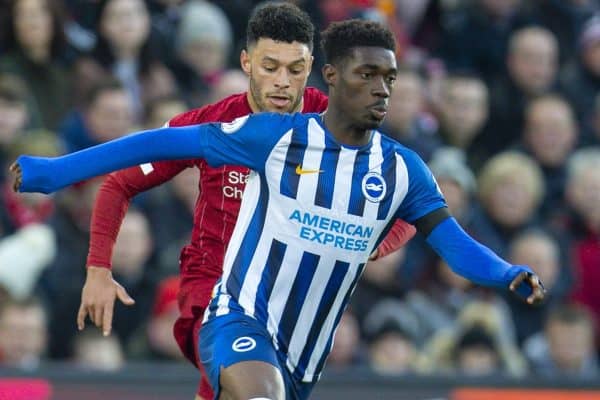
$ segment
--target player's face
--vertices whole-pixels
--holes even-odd
[[[394,53],[390,50],[378,47],[355,47],[351,56],[341,62],[338,70],[339,78],[336,83],[337,101],[338,105],[349,118],[353,120],[353,125],[362,129],[374,129],[381,125],[387,113],[389,100],[397,74],[397,66]]]
[[[313,59],[308,45],[297,42],[290,43],[275,41],[271,39],[261,38],[247,51],[243,51],[241,55],[241,64],[243,69],[248,75],[250,79],[249,101],[253,111],[264,111],[286,113],[300,111],[302,103],[302,97],[311,69]]]

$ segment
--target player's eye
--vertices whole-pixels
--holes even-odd
[[[304,70],[303,68],[294,68],[296,69],[291,69],[290,71],[293,75],[297,75],[301,74]]]
[[[360,73],[361,78],[367,80],[372,78],[373,74],[369,72],[362,72],[364,73]]]
[[[264,69],[268,72],[274,72],[276,71],[276,67],[272,66],[263,66]]]
[[[396,81],[396,76],[395,76],[391,75],[393,76],[388,76],[387,80],[388,84],[393,85]]]

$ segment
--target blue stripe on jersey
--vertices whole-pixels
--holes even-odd
[[[289,145],[283,170],[280,186],[280,194],[296,199],[300,176],[296,172],[296,167],[301,166],[306,148],[306,131],[304,131],[302,137],[299,129],[294,129],[291,136],[291,144]]]
[[[333,143],[330,138],[326,135],[326,149],[323,151],[321,160],[320,169],[322,171],[319,175],[318,183],[315,198],[315,205],[330,209],[332,205],[335,180],[339,155],[339,146],[334,147],[330,145]]]
[[[363,215],[365,203],[366,199],[362,191],[362,180],[369,170],[369,157],[370,153],[369,149],[362,149],[357,154],[354,165],[350,198],[348,208],[348,213],[354,215],[359,216]]]
[[[285,243],[273,239],[260,282],[257,291],[255,303],[255,308],[256,318],[260,321],[268,321],[267,310],[267,303],[259,300],[269,299],[283,260],[287,246]]]
[[[338,328],[339,323],[348,303],[349,299],[353,292],[358,280],[362,274],[365,264],[361,263],[357,269],[357,272],[343,300],[342,305],[339,310],[334,323],[334,327]],[[318,374],[322,370],[327,357],[330,353],[334,336],[334,334],[332,334],[329,339],[326,346],[324,351],[315,369]]]
[[[260,183],[261,186],[259,198],[253,215],[237,254],[232,264],[232,273],[230,273],[226,283],[227,293],[231,295],[234,299],[239,299],[240,291],[251,261],[262,233],[268,206],[269,189],[265,179],[261,178]]]
[[[397,161],[395,156],[390,157],[384,157],[382,165],[382,171],[383,177],[386,183],[387,191],[385,196],[380,203],[378,210],[377,220],[382,220],[386,219],[390,210],[392,203],[394,195],[396,183],[396,163]]]
[[[300,358],[298,364],[299,369],[307,366],[321,331],[324,323],[330,312],[333,304],[349,268],[350,264],[342,261],[336,261],[332,272],[318,306],[315,319],[314,319]],[[298,373],[301,380],[304,374],[304,370],[299,370],[294,373]]]
[[[295,278],[284,309],[278,329],[277,337],[280,348],[284,353],[287,353],[289,343],[305,299],[319,262],[320,256],[308,252],[304,252]]]

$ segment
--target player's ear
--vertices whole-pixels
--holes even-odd
[[[334,65],[330,64],[325,64],[322,68],[322,75],[325,82],[328,86],[334,86],[334,88],[337,81],[338,70],[337,69]]]
[[[251,72],[251,63],[250,56],[249,52],[245,49],[243,49],[240,54],[240,61],[241,69],[249,76]]]

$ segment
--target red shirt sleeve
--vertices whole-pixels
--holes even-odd
[[[112,173],[103,182],[96,197],[91,221],[89,249],[86,266],[111,268],[113,249],[124,217],[130,203],[131,198],[138,194],[170,180],[184,169],[195,165],[193,160],[175,160],[160,162],[133,167]],[[169,122],[169,126],[181,126],[199,123],[206,117],[203,109],[197,109],[176,116]]]
[[[384,239],[380,244],[377,249],[378,250],[376,259],[381,258],[403,247],[416,233],[416,228],[413,226],[402,220],[398,219],[394,224]]]

